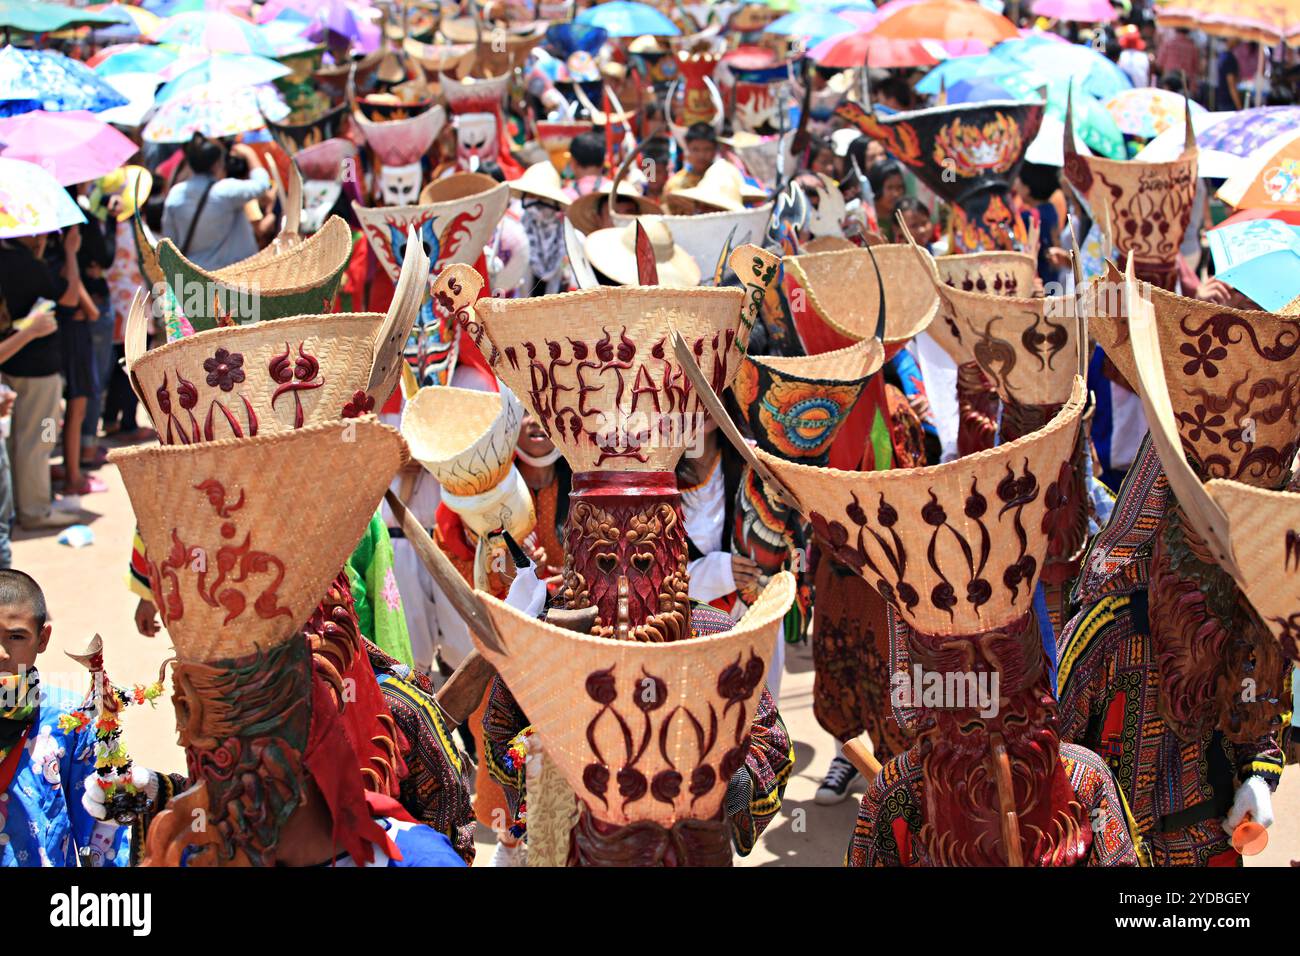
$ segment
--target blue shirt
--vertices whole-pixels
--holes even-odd
[[[252,225],[243,211],[245,204],[265,192],[271,183],[264,169],[254,168],[247,180],[225,178],[215,181],[207,174],[196,175],[172,188],[166,197],[162,222],[162,234],[172,240],[179,249],[186,238],[205,187],[211,182],[212,186],[192,236],[186,257],[205,270],[219,269],[254,255],[259,251]]]
[[[95,773],[94,734],[92,725],[71,733],[58,729],[58,718],[75,710],[82,701],[63,689],[42,689],[42,702],[27,736],[13,781],[6,792],[0,794],[0,866],[78,866],[78,848],[93,846],[105,855],[101,865],[128,867],[130,828],[98,823],[81,805],[86,778]]]
[[[466,867],[465,862],[456,852],[447,836],[426,825],[412,823],[392,818],[378,818],[375,822],[384,828],[402,856],[401,860],[392,859],[378,846],[374,847],[374,860],[369,864],[359,864],[350,854],[344,853],[330,865],[342,867]]]

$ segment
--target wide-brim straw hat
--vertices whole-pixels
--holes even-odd
[[[715,161],[703,175],[695,186],[664,194],[664,202],[671,214],[681,214],[681,203],[696,203],[706,206],[712,211],[738,211],[746,208],[746,200],[765,200],[769,197],[765,191],[748,186],[737,168],[724,161]]]
[[[856,404],[871,376],[879,370],[884,360],[883,346],[872,337],[835,352],[811,356],[744,356],[731,389],[760,447],[790,460],[821,460]]]
[[[482,174],[467,173],[454,175],[427,185],[421,193],[419,205],[368,207],[353,203],[353,208],[366,238],[383,268],[395,280],[400,273],[405,250],[407,230],[414,225],[422,242],[432,253],[434,272],[454,263],[473,264],[482,253],[510,203],[508,186]]]
[[[1067,102],[1063,175],[1089,206],[1092,217],[1124,258],[1132,253],[1139,276],[1161,275],[1167,277],[1162,284],[1172,288],[1177,272],[1177,253],[1189,223],[1197,187],[1198,152],[1190,109],[1186,110],[1184,149],[1177,159],[1156,163],[1116,160],[1077,153],[1072,127],[1072,105]]]
[[[593,267],[620,285],[632,286],[638,283],[638,268],[636,248],[636,222],[625,226],[600,229],[587,235],[583,251]],[[702,277],[701,270],[689,253],[675,244],[671,231],[662,221],[654,217],[639,220],[653,246],[659,285],[680,289],[689,289],[698,286]]]
[[[600,229],[598,209],[602,202],[609,202],[610,190],[606,188],[585,194],[569,204],[567,214],[569,219],[577,230],[585,235],[590,235]],[[659,216],[662,212],[660,205],[653,200],[640,194],[629,182],[619,182],[618,187],[618,199],[631,201],[637,208],[636,216]],[[626,225],[627,214],[617,214],[623,216],[625,221],[615,225]],[[611,222],[614,215],[611,211]]]
[[[773,205],[769,203],[764,206],[731,212],[719,212],[685,216],[665,215],[657,218],[669,229],[676,245],[690,255],[703,276],[712,277],[721,250],[730,237],[733,248],[748,243],[761,245],[765,239],[765,232]],[[631,223],[633,217],[611,210],[611,220],[617,228]]]
[[[406,461],[406,450],[398,431],[367,417],[355,421],[323,423],[288,432],[195,445],[114,450],[109,457],[121,473],[149,559],[153,598],[180,660],[205,662],[227,661],[270,650],[289,639],[293,639],[361,537],[394,475]]]
[[[169,239],[161,240],[156,250],[159,268],[180,309],[196,332],[223,325],[242,324],[328,310],[352,252],[352,234],[345,221],[334,215],[322,227],[305,240],[295,235],[282,244],[277,241],[248,259],[217,270],[204,270],[184,256]]]
[[[570,203],[569,197],[564,193],[562,181],[559,173],[550,161],[546,160],[529,166],[519,178],[509,183],[509,187],[512,193],[529,195],[554,203],[562,208],[567,208]]]
[[[229,328],[210,329],[146,351],[148,298],[138,291],[125,323],[124,344],[127,375],[164,443],[196,444],[229,437],[240,438],[297,429],[313,422],[356,417],[382,405],[397,384],[403,350],[426,294],[429,263],[421,248],[419,255],[407,257],[387,313],[305,315]]]
[[[880,287],[871,258],[874,254],[884,285],[886,324],[883,341],[888,359],[920,332],[925,331],[939,312],[939,299],[927,269],[907,244],[887,244],[864,248],[787,257],[783,261],[783,285],[797,332],[810,353],[833,351],[875,334],[880,306]]]
[[[436,105],[417,115],[401,119],[382,121],[369,120],[358,110],[352,112],[353,121],[364,140],[383,164],[391,166],[406,166],[420,161],[428,151],[445,125],[446,114],[441,105]]]
[[[275,122],[264,116],[265,124],[278,144],[291,156],[302,149],[338,136],[347,110],[345,103],[310,117],[293,122]]]
[[[1183,449],[1191,456],[1203,479],[1226,478],[1265,488],[1279,488],[1286,479],[1300,439],[1300,423],[1295,414],[1294,382],[1300,381],[1300,319],[1267,312],[1235,309],[1166,292],[1147,282],[1139,282],[1140,295],[1153,305],[1165,378]],[[1115,291],[1123,289],[1123,275],[1108,263],[1107,274],[1085,284],[1082,293],[1092,335],[1132,388],[1139,388],[1125,304]]]
[[[535,619],[487,595],[479,595],[503,642],[500,652],[478,642],[479,651],[494,665],[535,728],[547,755],[594,817],[617,826],[647,820],[668,828],[686,819],[712,820],[719,815],[731,776],[743,765],[750,729],[775,647],[776,628],[795,598],[795,580],[789,572],[780,572],[771,581],[741,620],[729,632],[668,643],[611,640],[573,632]],[[650,745],[633,749],[627,746],[627,727]]]
[[[483,494],[502,482],[510,472],[523,416],[522,404],[507,387],[495,392],[440,386],[422,388],[406,405],[402,415],[401,430],[413,457],[434,476],[445,490],[462,497]]]
[[[757,456],[799,500],[799,508],[836,559],[856,571],[890,603],[907,623],[924,634],[944,636],[974,635],[1011,624],[1029,612],[1050,539],[1044,528],[1050,508],[1069,506],[1051,493],[1063,468],[1073,460],[1085,396],[1083,380],[1077,378],[1069,401],[1046,426],[1018,440],[938,466],[870,472],[850,472],[789,462],[758,449]]]
[[[1002,401],[1027,406],[1057,405],[1068,399],[1075,374],[1087,374],[1079,369],[1080,323],[1073,297],[1037,297],[1005,293],[1010,288],[1032,292],[1033,285],[1022,286],[1024,259],[1033,267],[1033,257],[1014,253],[979,253],[953,257],[966,260],[964,269],[948,269],[951,281],[945,279],[935,258],[918,246],[914,251],[927,268],[941,300],[940,316],[928,330],[943,330],[935,337],[957,365],[973,359],[992,381]],[[975,291],[981,287],[1004,292]]]

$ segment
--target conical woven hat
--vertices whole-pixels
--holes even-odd
[[[226,438],[241,438],[296,429],[315,422],[360,416],[388,398],[397,382],[402,350],[426,293],[429,260],[422,254],[407,258],[387,313],[307,315],[197,333],[146,352],[148,298],[138,293],[125,323],[124,340],[127,373],[164,444],[194,444]]]
[[[745,356],[731,388],[761,448],[792,460],[819,458],[826,453],[857,402],[870,377],[879,370],[884,360],[883,345],[873,337],[838,351],[811,356]]]
[[[357,109],[352,112],[353,121],[367,144],[384,165],[395,166],[409,165],[420,161],[430,148],[445,124],[446,116],[442,107],[437,105],[416,115],[402,119],[385,121],[375,121],[368,119]]]
[[[932,258],[942,283],[957,290],[1000,296],[1023,296],[1032,292],[1038,267],[1033,257],[1024,253],[991,251]],[[974,361],[973,342],[963,335],[946,300],[941,297],[939,315],[927,331],[958,365]],[[919,250],[928,258],[929,252]]]
[[[1216,479],[1206,484],[1206,490],[1226,515],[1229,539],[1237,568],[1240,573],[1239,585],[1264,623],[1279,641],[1285,654],[1293,660],[1300,659],[1300,501],[1300,493],[1256,489],[1238,482]]]
[[[395,280],[401,271],[408,228],[414,225],[429,256],[435,273],[453,263],[473,264],[481,254],[505,212],[509,201],[509,187],[482,174],[462,174],[434,184],[436,200],[419,205],[370,208],[352,204],[366,238],[383,268]]]
[[[439,386],[422,388],[404,408],[400,427],[412,454],[452,495],[467,496],[483,494],[501,483],[511,469],[523,415],[521,403],[507,387],[494,392]]]
[[[1139,274],[1161,272],[1176,275],[1178,251],[1189,223],[1197,185],[1198,156],[1191,110],[1187,108],[1183,151],[1177,159],[1161,163],[1111,159],[1078,154],[1072,127],[1072,104],[1067,102],[1064,137],[1064,176],[1088,204],[1093,220],[1101,226],[1122,257],[1133,254]]]
[[[646,819],[668,827],[682,819],[712,819],[718,814],[731,776],[743,763],[751,725],[777,638],[777,625],[791,605],[796,591],[793,575],[781,571],[732,630],[715,635],[668,643],[617,641],[576,633],[536,620],[487,595],[479,594],[505,646],[502,654],[477,641],[480,651],[496,668],[536,729],[547,754],[595,817],[618,826]]]
[[[938,339],[958,365],[973,358],[994,383],[1002,401],[1024,405],[1058,405],[1068,399],[1079,364],[1080,325],[1072,298],[1020,296],[968,290],[965,285],[988,287],[988,279],[979,273],[981,266],[992,273],[993,288],[1007,289],[1000,270],[1033,258],[1014,253],[976,253],[955,258],[971,260],[960,286],[944,281],[939,262],[917,246],[916,252],[928,269],[941,301],[941,320],[930,327],[944,329]],[[1012,275],[1010,282],[1019,290],[1021,277]],[[987,261],[991,256],[998,256],[1002,263]]]
[[[673,289],[657,287],[610,287],[525,299],[481,299],[474,307],[495,350],[494,371],[526,404],[577,473],[597,470],[672,471],[683,453],[699,417],[706,413],[676,362],[670,341],[673,330],[679,330],[695,352],[698,362],[719,393],[731,383],[741,355],[740,318],[745,291],[732,288]]]
[[[721,212],[687,216],[665,215],[657,217],[668,227],[675,245],[686,252],[695,262],[703,276],[713,276],[720,251],[731,235],[732,248],[748,243],[759,245],[763,243],[766,226],[772,210],[772,203],[760,207],[730,212]],[[615,226],[622,227],[632,222],[635,217],[611,210],[610,219]]]
[[[880,290],[871,258],[873,253],[884,281],[887,321],[884,339],[887,356],[892,356],[904,344],[929,326],[939,310],[939,300],[925,268],[906,244],[873,245],[870,253],[862,248],[789,257],[785,258],[783,284],[797,330],[809,354],[836,350],[875,334],[880,305]]]
[[[1198,466],[1202,479],[1223,478],[1238,480],[1257,487],[1276,488],[1285,480],[1300,437],[1300,318],[1259,311],[1240,310],[1172,294],[1145,282],[1138,282],[1139,295],[1153,306],[1168,392],[1184,450]],[[1139,388],[1123,297],[1123,275],[1110,264],[1106,275],[1085,285],[1082,304],[1090,319],[1090,331],[1132,388]]]
[[[757,455],[799,499],[800,507],[836,559],[858,571],[916,630],[932,635],[973,635],[1009,624],[1029,611],[1047,547],[1049,507],[1068,507],[1061,493],[1067,485],[1085,396],[1083,381],[1077,378],[1069,402],[1044,428],[1012,442],[939,466],[872,472],[850,472],[791,463],[759,450]]]
[[[229,660],[270,648],[295,634],[359,540],[393,476],[406,460],[406,449],[398,432],[371,418],[315,425],[293,432],[191,446],[114,450],[109,458],[120,469],[149,559],[154,600],[182,661]]]
[[[315,234],[275,255],[265,250],[252,258],[219,270],[205,271],[182,255],[169,239],[160,241],[157,251],[160,270],[181,310],[196,332],[224,325],[264,321],[328,310],[352,250],[352,235],[345,221],[334,215]]]

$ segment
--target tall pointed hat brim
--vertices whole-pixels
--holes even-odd
[[[937,635],[973,635],[1006,625],[1028,613],[1047,549],[1049,510],[1064,508],[1085,394],[1083,380],[1076,378],[1070,400],[1045,427],[1015,441],[938,466],[870,472],[852,472],[796,464],[759,451],[759,458],[799,500],[799,507],[836,559],[855,570],[896,608],[905,621],[922,633]]]
[[[485,594],[479,595],[501,638],[502,649],[494,650],[475,638],[479,650],[496,668],[541,738],[546,753],[596,818],[621,826],[646,819],[667,827],[686,819],[713,819],[720,811],[731,775],[743,764],[753,719],[778,637],[778,625],[794,601],[795,580],[788,571],[776,575],[744,616],[729,632],[669,643],[609,640],[566,630],[528,616]]]
[[[361,537],[394,474],[406,461],[406,447],[397,431],[370,418],[310,426],[293,432],[193,445],[117,450],[109,456],[122,474],[149,560],[150,587],[180,660],[207,662],[236,659],[277,646],[297,632]]]

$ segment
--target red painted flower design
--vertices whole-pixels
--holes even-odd
[[[1188,375],[1195,375],[1201,370],[1207,378],[1216,378],[1219,372],[1214,362],[1221,361],[1227,357],[1227,351],[1225,347],[1212,345],[1211,335],[1201,335],[1195,343],[1185,343],[1180,346],[1180,353],[1190,358],[1183,368],[1184,373]]]
[[[372,412],[375,404],[375,399],[361,390],[357,390],[349,401],[342,408],[342,418],[357,418],[365,414]]]
[[[204,369],[207,374],[207,384],[227,392],[232,391],[235,385],[245,381],[245,373],[242,367],[244,360],[242,354],[229,352],[226,348],[218,348],[212,358],[204,360]]]

